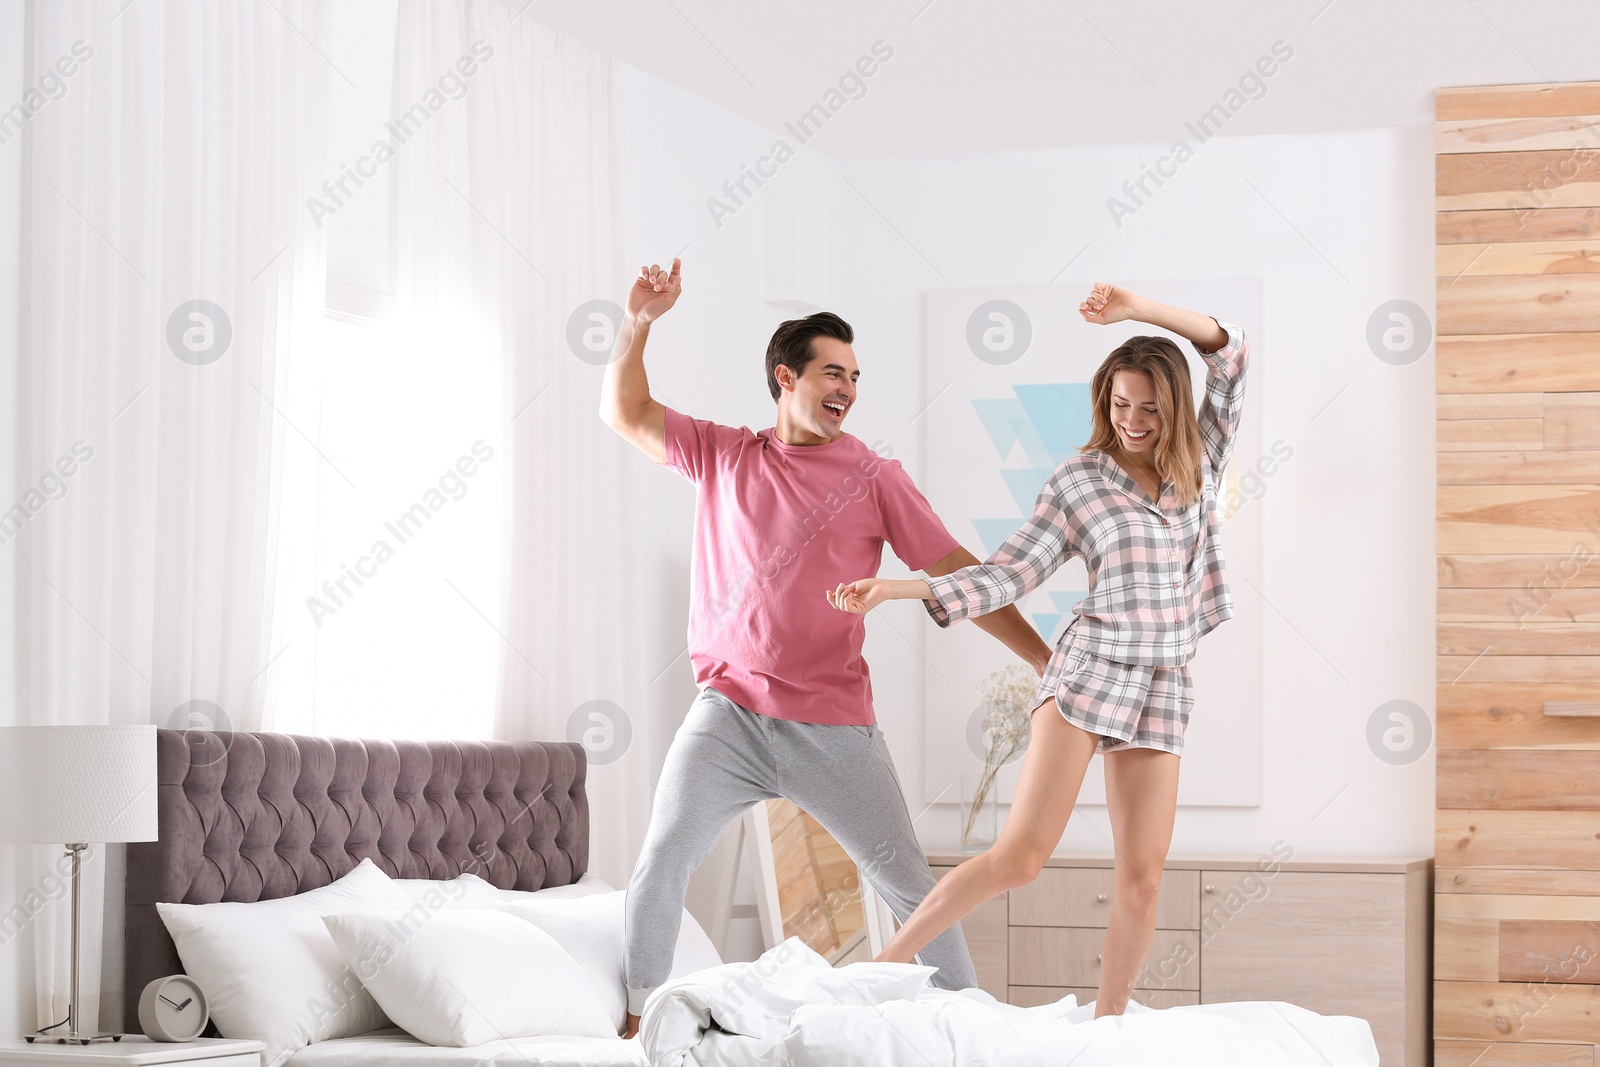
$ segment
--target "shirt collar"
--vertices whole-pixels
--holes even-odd
[[[1145,491],[1106,450],[1096,450],[1098,463],[1104,479],[1110,486],[1146,508],[1161,512],[1180,511],[1171,482],[1162,481],[1160,502],[1153,502]]]

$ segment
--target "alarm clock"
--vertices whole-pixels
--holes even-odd
[[[142,992],[138,1008],[138,1017],[142,1031],[151,1041],[168,1042],[187,1042],[198,1038],[209,1022],[209,1011],[207,999],[199,984],[187,975],[175,975],[156,979],[149,983]]]

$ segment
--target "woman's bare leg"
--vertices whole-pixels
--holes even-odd
[[[1064,720],[1053,698],[1034,710],[1031,723],[1031,737],[1008,818],[994,847],[960,865],[940,881],[875,958],[880,962],[909,962],[929,942],[976,907],[1004,891],[1032,882],[1062,837],[1087,767],[1100,737]]]
[[[1176,754],[1149,748],[1132,748],[1104,754],[1107,799],[1114,840],[1115,891],[1113,909],[1102,951],[1102,970],[1095,1015],[1122,1014],[1146,964],[1155,931],[1160,880],[1173,833],[1180,759]]]

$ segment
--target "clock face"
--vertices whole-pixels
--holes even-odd
[[[180,975],[155,980],[147,986],[141,997],[139,1008],[140,1024],[146,1036],[159,1041],[191,1041],[198,1037],[208,1023],[208,1005],[204,994],[197,983],[187,976]]]

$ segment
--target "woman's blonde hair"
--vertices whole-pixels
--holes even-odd
[[[1122,452],[1120,441],[1110,416],[1111,390],[1116,373],[1131,370],[1147,374],[1152,381],[1162,428],[1154,449],[1154,466],[1163,481],[1170,481],[1180,502],[1186,507],[1200,496],[1202,440],[1196,415],[1187,360],[1176,344],[1165,336],[1133,336],[1108,355],[1094,375],[1091,388],[1093,411],[1092,437],[1082,451],[1097,449],[1116,455]]]

